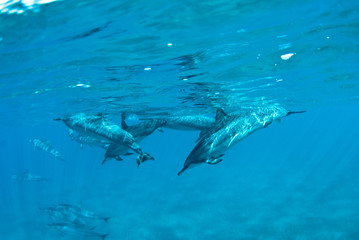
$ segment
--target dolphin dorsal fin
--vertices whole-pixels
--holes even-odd
[[[198,142],[205,138],[214,132],[215,132],[223,126],[223,123],[225,123],[224,119],[228,119],[228,115],[224,112],[223,108],[217,108],[215,119],[214,127],[208,130],[202,130],[198,138],[195,142]]]
[[[217,108],[215,120],[216,124],[217,123],[223,119],[228,116],[224,111],[223,108]]]
[[[125,121],[125,117],[126,119],[125,113],[122,113],[121,118],[121,128],[125,130],[129,129],[128,128],[128,126],[126,122]]]

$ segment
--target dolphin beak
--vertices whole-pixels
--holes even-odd
[[[189,166],[190,165],[183,167],[183,169],[177,173],[177,176],[180,176]]]

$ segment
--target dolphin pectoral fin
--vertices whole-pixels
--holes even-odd
[[[213,159],[212,160],[208,160],[205,162],[211,165],[214,165],[219,163],[222,162],[222,159]]]
[[[263,128],[267,128],[270,124],[271,125],[272,122],[268,122],[270,123],[266,123],[263,127]],[[278,121],[280,122],[280,118]]]
[[[158,131],[162,133],[164,132],[163,128],[161,127],[160,127],[156,129],[158,130]]]
[[[107,157],[105,157],[101,164],[104,165],[104,164],[107,160]]]
[[[219,163],[222,162],[223,159],[219,159],[225,155],[223,154],[220,155],[215,158],[211,158],[206,160],[206,164],[207,163],[211,165],[214,165]]]
[[[132,152],[128,152],[123,155],[125,156],[129,156],[134,154]]]
[[[287,113],[287,117],[288,116],[292,114],[303,113],[307,111],[304,110],[302,111],[292,111]]]
[[[141,163],[141,162],[137,157],[136,161],[137,165],[137,168],[139,168],[139,167]]]
[[[123,160],[120,156],[116,156],[115,159],[115,160],[119,161],[122,161]]]
[[[74,140],[74,130],[70,128],[68,130],[69,137],[70,135],[71,140]]]

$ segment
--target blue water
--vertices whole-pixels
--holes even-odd
[[[0,168],[0,239],[88,239],[62,234],[47,225],[53,221],[40,208],[62,203],[78,204],[101,215],[111,217],[108,223],[93,221],[97,232],[110,234],[107,239],[237,239],[245,240],[284,239],[306,240],[319,239],[359,240],[359,129],[358,125],[359,109],[359,18],[357,1],[223,1],[65,1],[48,2],[42,1],[0,1]],[[159,130],[141,142],[141,147],[157,159],[153,162],[145,162],[137,169],[133,155],[121,162],[111,161],[102,166],[104,149],[81,146],[69,138],[65,125],[52,119],[76,112],[104,113],[117,124],[123,111],[135,118],[151,118],[160,116],[200,114],[213,116],[218,106],[230,113],[269,104],[281,104],[294,111],[307,109],[306,113],[290,116],[254,133],[227,151],[223,162],[213,166],[204,164],[176,176],[199,136],[197,131]],[[66,160],[65,164],[45,152],[37,150],[27,141],[31,138],[48,139]],[[48,182],[15,182],[11,176],[25,171],[48,178]]]

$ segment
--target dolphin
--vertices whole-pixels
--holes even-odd
[[[53,207],[56,211],[65,215],[70,215],[70,214],[74,215],[77,218],[94,219],[97,219],[105,221],[107,223],[110,218],[108,217],[101,216],[97,214],[94,212],[87,210],[83,208],[79,205],[67,204],[58,204]]]
[[[56,158],[57,158],[62,161],[65,162],[65,161],[61,155],[52,145],[50,141],[38,139],[39,138],[33,138],[28,141],[37,149],[39,149],[49,153]]]
[[[111,142],[110,141],[99,138],[97,138],[80,134],[75,135],[73,130],[69,128],[69,134],[71,138],[71,140],[79,142],[82,149],[84,144],[85,144],[92,147],[98,147],[106,149],[110,146]]]
[[[301,113],[306,111],[291,112],[280,106],[272,105],[273,106],[263,107],[247,111],[233,116],[228,115],[221,109],[217,109],[215,127],[206,132],[203,132],[197,144],[185,161],[183,169],[177,173],[178,176],[191,166],[191,165],[201,163],[216,164],[222,161],[221,157],[223,157],[225,151],[245,137],[257,130],[268,126],[274,121],[295,113]]]
[[[157,129],[165,125],[167,121],[161,119],[157,120],[147,120],[140,123],[132,126],[128,126],[125,121],[125,117],[123,113],[122,118],[122,125],[121,123],[122,128],[132,134],[136,141],[137,142],[142,141],[145,137],[150,135]],[[130,155],[128,147],[124,145],[120,144],[112,143],[108,148],[105,154],[105,158],[102,163],[103,165],[108,158],[113,158],[119,161],[122,161],[121,155]],[[143,162],[147,160],[154,160],[154,158],[150,156],[146,156],[146,154],[138,156],[137,161],[137,167]]]
[[[66,234],[77,237],[86,238],[93,238],[98,237],[102,239],[103,240],[109,235],[107,234],[101,234],[94,231],[95,227],[89,228],[91,229],[81,228],[77,228],[70,224],[66,223],[52,223],[47,225],[51,226],[60,232],[64,234]]]
[[[86,227],[86,226],[85,222],[80,219],[79,218],[74,212],[69,210],[69,209],[58,207],[60,206],[55,206],[51,207],[41,208],[39,209],[42,210],[49,215],[52,220],[55,221],[59,222],[59,221],[68,223],[73,225],[77,228]]]
[[[61,120],[71,129],[75,130],[81,134],[110,141],[111,143],[115,143],[124,145],[131,149],[135,152],[141,156],[139,157],[146,159],[152,156],[145,154],[140,147],[136,142],[133,136],[128,132],[123,129],[119,126],[112,123],[108,121],[101,115],[93,115],[82,113],[78,113],[72,115],[68,117],[55,119],[57,121]]]
[[[34,181],[42,181],[40,182],[46,181],[47,183],[48,179],[41,176],[36,176],[29,173],[27,169],[26,171],[20,174],[15,174],[11,176],[11,180],[12,179],[19,181],[29,181],[27,182]]]
[[[161,119],[167,122],[163,127],[166,128],[178,130],[196,130],[205,131],[210,129],[214,126],[215,120],[214,118],[209,117],[201,115],[191,115],[187,116],[174,116]]]

